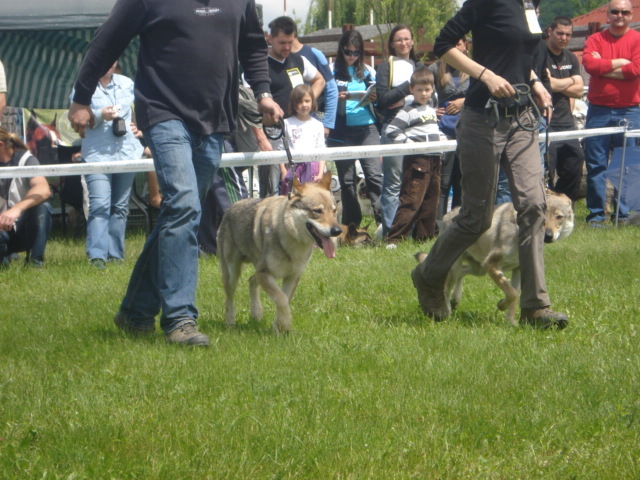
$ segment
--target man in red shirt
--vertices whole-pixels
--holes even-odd
[[[619,125],[622,120],[628,121],[631,128],[640,128],[640,46],[640,33],[628,28],[632,15],[632,6],[629,0],[613,0],[609,3],[608,12],[609,29],[591,36],[586,40],[583,58],[583,64],[587,72],[591,75],[588,98],[590,104],[586,122],[586,128],[599,128]],[[622,145],[622,134],[586,138],[585,145],[587,172],[587,205],[589,212],[586,221],[592,226],[601,227],[605,219],[605,209],[606,195],[605,174],[611,149]],[[622,200],[619,209],[619,218],[624,222],[628,216],[629,209]]]

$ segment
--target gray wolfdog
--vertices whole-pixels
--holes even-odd
[[[454,310],[462,298],[462,281],[465,276],[471,274],[477,276],[488,274],[504,293],[505,297],[498,302],[498,309],[506,312],[506,319],[516,326],[515,315],[521,280],[518,249],[518,226],[516,222],[517,213],[511,202],[496,207],[490,228],[482,234],[480,238],[459,257],[451,268],[445,284],[445,298]],[[566,195],[546,191],[547,206],[545,224],[545,243],[551,243],[569,236],[574,228],[574,218],[571,201]],[[449,227],[458,213],[459,207],[450,212],[443,218],[442,231]],[[415,254],[417,261],[421,262],[428,256],[422,252]],[[511,281],[507,281],[504,271],[511,271]]]
[[[289,197],[281,196],[258,199],[247,199],[234,203],[225,213],[217,235],[218,253],[226,297],[225,316],[227,325],[235,325],[235,314],[234,297],[243,263],[253,263],[256,272],[250,279],[251,316],[258,321],[262,320],[263,310],[260,298],[259,286],[263,288],[276,305],[274,328],[277,333],[287,333],[291,328],[291,316],[290,303],[300,278],[310,259],[315,246],[321,247],[328,258],[335,258],[335,245],[331,238],[340,235],[342,231],[335,216],[336,206],[330,189],[331,173],[327,172],[319,182],[302,184],[294,178],[292,192]],[[277,279],[282,279],[282,287],[278,286]]]

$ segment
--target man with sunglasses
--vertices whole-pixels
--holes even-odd
[[[632,6],[629,0],[613,0],[609,3],[608,12],[609,29],[590,36],[585,43],[583,62],[586,71],[591,75],[588,94],[589,106],[585,128],[600,128],[620,125],[621,120],[626,120],[632,128],[640,128],[640,37],[640,33],[630,29],[629,24],[632,17]],[[611,149],[622,145],[623,134],[592,137],[585,139],[585,149],[587,169],[587,205],[589,213],[586,219],[590,226],[599,227],[604,226],[606,195],[605,175]],[[619,219],[625,224],[630,211],[622,200],[619,209]]]

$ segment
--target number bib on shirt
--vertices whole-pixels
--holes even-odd
[[[533,3],[529,2],[524,2],[525,8],[525,13],[528,26],[529,30],[532,34],[541,34],[542,32],[535,9]]]
[[[304,83],[304,79],[302,74],[298,68],[294,68],[292,69],[288,69],[287,72],[290,81],[293,88]]]

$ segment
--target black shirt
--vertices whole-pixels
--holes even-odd
[[[552,77],[560,79],[568,78],[575,75],[580,75],[580,67],[576,56],[565,48],[559,55],[554,55],[549,49],[547,56],[547,66]],[[555,128],[574,129],[575,125],[574,119],[571,110],[569,97],[560,92],[552,93],[554,109],[551,121],[551,126]]]
[[[135,36],[140,36],[140,45],[135,83],[135,103],[138,126],[143,129],[160,122],[172,119],[182,120],[190,130],[200,134],[227,133],[234,129],[238,105],[239,72],[238,59],[241,64],[247,81],[257,94],[270,91],[266,57],[267,47],[253,0],[212,0],[205,2],[198,0],[117,0],[108,18],[95,34],[79,72],[75,88],[74,102],[88,106],[99,79],[110,67]]]
[[[460,38],[472,31],[473,41],[473,60],[504,78],[512,84],[529,84],[530,73],[534,68],[534,56],[541,34],[531,34],[525,15],[525,8],[522,0],[467,0],[453,18],[447,22],[436,39],[434,46],[434,54],[441,56],[455,46]],[[472,79],[466,97],[465,104],[473,107],[484,108],[489,97],[489,91],[482,82]]]
[[[301,55],[291,52],[282,63],[269,55],[268,59],[269,75],[271,80],[270,85],[271,92],[276,103],[280,106],[288,117],[287,113],[290,100],[290,96],[293,88],[292,78],[297,78],[300,82],[304,73],[304,61]]]

